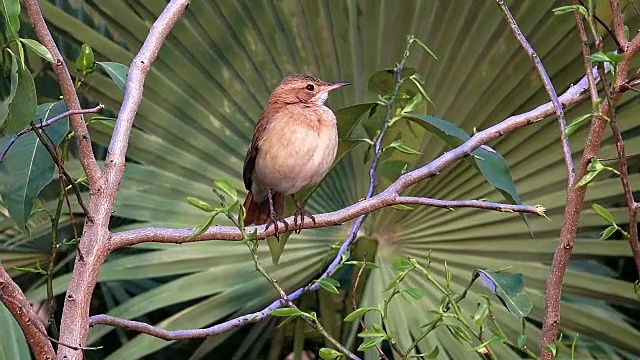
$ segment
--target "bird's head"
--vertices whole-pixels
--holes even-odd
[[[337,89],[351,84],[347,82],[335,82],[329,83],[321,80],[309,75],[299,74],[294,74],[284,79],[274,90],[270,98],[269,103],[274,102],[278,103],[291,104],[299,103],[311,105],[323,105],[327,99],[329,91]]]

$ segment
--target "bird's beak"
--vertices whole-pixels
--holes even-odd
[[[336,89],[346,86],[351,85],[351,83],[349,82],[331,82],[333,83],[329,83],[329,84],[326,88],[325,87],[326,91],[330,91]]]

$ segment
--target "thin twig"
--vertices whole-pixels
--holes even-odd
[[[612,130],[615,144],[618,156],[618,160],[621,183],[624,190],[629,212],[629,233],[628,238],[636,268],[638,281],[640,278],[640,245],[638,241],[637,208],[637,204],[634,198],[632,188],[630,184],[627,160],[622,136],[617,124],[616,118],[615,116],[610,119],[610,126]]]
[[[37,129],[41,129],[51,125],[54,123],[71,115],[77,114],[96,113],[102,110],[105,107],[101,104],[91,109],[86,109],[70,110],[66,112],[51,118],[39,124],[35,124]],[[5,147],[0,154],[0,164],[4,159],[4,158],[11,147],[15,142],[20,137],[34,130],[31,126],[22,130],[16,134],[12,136],[8,143]]]
[[[352,307],[354,311],[357,310],[357,300],[356,296],[359,283],[367,262],[366,261],[366,253],[356,276],[352,290]],[[380,344],[376,344],[375,347],[378,352],[380,359],[388,360],[388,358],[380,346]],[[361,327],[363,331],[367,331],[367,327],[363,317],[360,317],[359,322]]]
[[[539,57],[520,30],[512,14],[503,0],[496,0],[502,11],[504,16],[517,39],[532,60],[542,82],[554,106],[559,125],[562,150],[568,175],[568,183],[570,187],[574,183],[575,173],[573,159],[569,142],[566,133],[566,121],[564,111],[553,85]]]

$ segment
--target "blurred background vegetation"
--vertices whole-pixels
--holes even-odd
[[[375,1],[357,0],[304,1],[194,1],[170,34],[146,82],[144,100],[134,124],[125,175],[118,197],[112,227],[114,231],[147,226],[190,227],[202,222],[204,215],[185,201],[189,195],[213,201],[212,179],[223,177],[242,189],[242,160],[255,124],[272,88],[286,75],[299,72],[312,73],[327,81],[351,81],[354,85],[331,96],[328,103],[332,110],[377,99],[367,86],[370,76],[400,60],[408,34],[420,39],[440,58],[438,62],[415,50],[407,61],[424,79],[433,104],[427,113],[451,121],[470,133],[549,101],[530,60],[513,37],[494,1],[436,0]],[[563,215],[566,176],[555,118],[547,118],[490,144],[505,157],[524,203],[545,205],[549,219],[529,217],[532,235],[518,215],[469,209],[418,208],[411,212],[386,209],[370,215],[352,252],[352,258],[374,261],[381,267],[365,274],[356,297],[361,306],[375,306],[386,296],[383,291],[392,278],[391,259],[406,255],[424,261],[430,252],[434,274],[442,280],[445,260],[452,273],[455,290],[465,287],[474,269],[511,267],[510,271],[522,273],[535,308],[527,320],[527,346],[536,350],[544,306],[544,288]],[[168,329],[203,327],[263,308],[277,296],[258,273],[244,244],[213,241],[180,245],[147,243],[112,253],[101,272],[92,312],[137,319]],[[567,347],[578,333],[578,358],[636,358],[640,353],[640,304],[633,291],[634,272],[627,241],[619,239],[598,240],[607,223],[589,207],[594,202],[606,207],[623,228],[628,227],[628,216],[619,179],[602,175],[589,187],[571,266],[565,278],[561,324]],[[89,345],[104,345],[103,349],[85,353],[89,359],[281,359],[291,352],[324,347],[323,339],[302,323],[292,322],[279,328],[276,321],[266,321],[205,340],[170,342],[100,325],[91,330]],[[166,2],[162,0],[44,0],[39,4],[72,71],[81,43],[91,44],[97,60],[129,64]],[[540,56],[559,94],[585,75],[579,40],[572,15],[554,16],[550,10],[566,2],[510,1],[509,5],[524,33]],[[287,290],[294,290],[320,275],[330,256],[331,246],[347,238],[348,224],[291,236],[278,265],[271,264],[266,244],[259,251],[269,273]],[[20,233],[7,216],[2,214],[0,257],[33,302],[46,300],[43,276],[10,269],[48,262],[51,226],[46,216],[37,216],[29,222],[30,236]],[[366,193],[368,164],[363,162],[364,146],[356,146],[336,166],[311,198],[307,209],[315,213],[335,210],[359,200]],[[317,311],[325,327],[344,344],[357,347],[357,324],[340,320],[351,310],[351,289],[357,268],[346,267],[335,277],[341,282],[340,297],[323,291],[303,296],[299,307]],[[412,188],[410,194],[442,199],[504,199],[467,162],[459,162],[441,174]],[[426,296],[412,304],[399,298],[392,302],[390,320],[400,344],[409,344],[441,300],[423,279],[413,275],[405,285],[422,289]],[[400,131],[405,142],[424,153],[419,156],[388,157],[382,163],[380,187],[389,183],[406,164],[410,169],[423,165],[450,148],[435,136],[407,125]],[[103,103],[116,115],[123,94],[104,73],[92,74],[79,92],[87,106]],[[634,94],[626,95],[617,111],[628,154],[640,153],[639,100]],[[441,359],[479,358],[479,354],[462,348],[444,328],[420,342],[420,353],[439,345]],[[60,96],[51,68],[39,58],[28,56],[42,103]],[[64,293],[75,254],[70,247],[59,255],[54,286],[57,295]],[[102,121],[89,127],[99,153],[103,155],[112,129]],[[521,324],[505,310],[496,306],[495,316],[516,335]],[[586,136],[586,127],[571,137],[573,155],[579,159]],[[640,182],[638,157],[630,159],[631,182],[637,192]],[[611,158],[616,154],[610,132],[606,134],[600,157]],[[626,7],[626,21],[634,32],[640,19],[631,5]],[[587,102],[567,112],[569,121],[591,110]],[[496,350],[503,359],[522,355],[504,345]],[[60,231],[62,240],[72,238],[68,217]],[[22,336],[3,314],[0,327]],[[53,205],[56,184],[41,199]],[[460,304],[470,314],[475,313],[475,301]],[[70,160],[70,171],[79,176],[79,166]],[[477,284],[470,296],[485,293]],[[59,311],[64,297],[58,296]]]

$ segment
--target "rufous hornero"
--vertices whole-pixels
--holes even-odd
[[[245,225],[267,225],[267,230],[272,224],[277,238],[279,233],[278,222],[283,222],[285,231],[289,231],[289,225],[283,218],[285,196],[291,195],[297,209],[294,215],[294,224],[298,232],[304,225],[304,216],[309,217],[315,223],[315,218],[305,210],[295,196],[298,191],[318,184],[328,172],[336,156],[338,141],[336,118],[332,110],[324,105],[330,91],[351,84],[347,82],[326,82],[309,75],[297,74],[287,77],[274,89],[263,112],[256,125],[250,145],[245,157],[243,169],[243,180],[248,193],[244,201]]]

